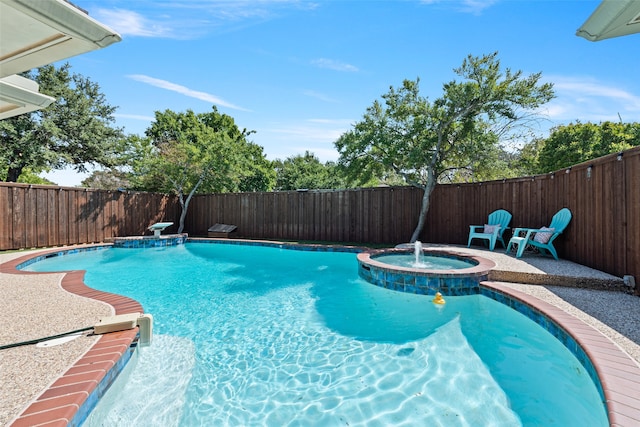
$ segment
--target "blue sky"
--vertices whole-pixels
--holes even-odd
[[[640,121],[640,65],[638,55],[639,34],[592,43],[574,34],[601,2],[586,0],[542,1],[506,0],[306,1],[272,0],[74,0],[75,4],[89,12],[90,16],[120,33],[123,41],[103,49],[69,59],[73,70],[99,84],[109,104],[117,107],[115,123],[129,133],[143,135],[158,110],[209,112],[212,106],[233,117],[239,127],[257,131],[250,139],[263,147],[268,159],[283,159],[310,150],[323,161],[338,159],[332,142],[361,118],[366,108],[393,86],[399,86],[404,79],[420,78],[421,93],[433,100],[442,95],[442,85],[456,77],[453,71],[469,53],[478,56],[496,51],[503,66],[529,74],[541,71],[544,81],[554,82],[557,98],[544,108],[539,126],[539,135],[546,136],[551,126],[578,121]],[[77,185],[83,177],[67,171],[46,175],[59,185]]]

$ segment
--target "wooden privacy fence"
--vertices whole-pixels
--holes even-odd
[[[218,194],[198,196],[192,200],[188,215],[189,233],[196,235],[206,234],[207,228],[217,222],[238,225],[237,235],[241,237],[272,239],[370,243],[393,243],[407,240],[415,226],[420,205],[421,193],[410,187],[383,188],[331,191],[300,191],[261,193]]]
[[[162,194],[112,191],[7,183],[0,183],[0,250],[101,242],[115,236],[151,234],[145,229],[153,223],[165,220],[177,223],[180,212],[174,197]],[[175,224],[169,231],[177,229]]]
[[[619,276],[630,275],[640,279],[640,147],[625,151],[620,159],[614,154],[549,174],[525,178],[470,184],[437,185],[433,193],[425,229],[420,238],[423,242],[466,244],[470,225],[483,225],[491,211],[502,208],[513,213],[512,227],[541,227],[549,224],[552,216],[561,208],[567,207],[574,213],[571,223],[555,244],[561,257]],[[395,244],[408,241],[417,222],[423,191],[409,186],[335,191],[305,191],[198,195],[192,200],[184,229],[193,236],[206,236],[208,228],[217,223],[237,225],[237,237],[269,239]],[[161,194],[118,192],[4,183],[0,183],[0,250],[97,242],[116,236],[145,234],[147,227],[154,222],[173,221],[175,225],[166,232],[176,231],[180,210],[175,197]]]
[[[470,225],[484,225],[489,213],[496,209],[506,209],[513,214],[512,227],[538,227],[549,225],[552,216],[561,208],[568,206],[574,217],[563,235],[554,242],[561,257],[622,277],[628,274],[640,279],[640,147],[625,151],[619,161],[617,153],[550,174],[524,178],[469,184],[438,185],[433,191],[425,228],[420,238],[423,242],[466,244]],[[268,193],[215,194],[196,196],[191,203],[186,229],[193,235],[206,235],[207,228],[216,223],[237,224],[237,237],[272,239],[395,244],[408,241],[417,222],[422,193],[420,189],[408,187],[393,187],[335,191],[307,191]]]

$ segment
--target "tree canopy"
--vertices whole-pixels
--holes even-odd
[[[84,179],[81,183],[82,187],[110,190],[117,190],[131,187],[127,174],[115,168],[93,171],[91,175]]]
[[[476,163],[478,167],[492,160],[490,154],[505,136],[516,131],[517,126],[532,116],[533,111],[554,97],[552,84],[540,84],[541,73],[523,76],[521,71],[503,70],[496,53],[478,57],[469,55],[454,72],[465,81],[453,81],[443,84],[443,95],[432,102],[420,95],[419,80],[405,80],[401,86],[390,90],[365,111],[364,118],[337,140],[335,145],[340,154],[339,163],[345,167],[350,177],[363,180],[395,173],[403,177],[407,183],[425,189],[418,223],[410,241],[415,241],[421,233],[429,206],[429,197],[438,179],[447,174],[453,174]]]
[[[0,157],[3,161],[0,165],[0,179],[15,183],[26,168],[35,173],[47,169],[59,169],[69,165],[78,171],[85,172],[88,164],[112,166],[116,163],[116,150],[119,142],[123,137],[122,130],[113,126],[116,107],[110,106],[101,92],[99,85],[78,74],[71,73],[69,63],[57,68],[51,64],[23,74],[39,83],[41,93],[54,97],[56,101],[47,108],[0,121]]]
[[[274,161],[276,172],[276,190],[318,189],[331,189],[344,188],[344,182],[335,162],[330,162],[322,163],[313,153],[306,151],[304,155],[296,155],[289,157],[283,161],[279,160]]]
[[[146,138],[131,137],[129,141],[133,149],[130,157],[133,161],[132,185],[136,189],[150,191],[172,192],[177,195],[182,208],[178,232],[182,232],[190,200],[196,192],[251,191],[262,191],[271,189],[275,179],[275,172],[262,152],[262,148],[246,139],[253,131],[241,130],[237,127],[232,117],[218,113],[217,108],[213,107],[213,112],[197,114],[190,110],[184,113],[177,113],[170,110],[155,113],[155,120],[146,131]]]
[[[593,159],[624,150],[640,145],[640,123],[616,123],[607,121],[599,124],[578,122],[552,129],[549,137],[539,141],[535,141],[524,147],[523,159],[528,156],[534,173],[547,173],[561,169]]]

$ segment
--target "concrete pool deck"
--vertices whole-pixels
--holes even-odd
[[[640,298],[620,291],[625,289],[622,279],[564,260],[557,261],[530,254],[518,259],[497,249],[493,253],[476,247],[424,245],[482,256],[496,262],[496,269],[486,286],[505,292],[528,304],[541,309],[570,332],[585,349],[599,373],[609,406],[611,424],[618,426],[640,426]],[[135,333],[128,331],[95,337],[85,335],[59,346],[42,348],[30,345],[0,351],[0,425],[67,425],[101,378],[105,376],[135,337]],[[0,300],[0,345],[34,339],[93,325],[102,317],[128,312],[142,311],[140,305],[128,298],[101,293],[84,286],[82,272],[60,273],[38,273],[16,272],[15,265],[36,254],[84,247],[70,247],[9,253],[0,253],[0,288],[3,296]]]

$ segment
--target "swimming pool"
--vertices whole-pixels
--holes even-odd
[[[112,402],[111,411],[97,410],[104,417],[135,417],[180,425],[308,425],[311,419],[314,425],[423,425],[428,424],[467,425],[607,425],[607,417],[597,389],[575,357],[540,326],[498,302],[482,296],[449,297],[444,307],[434,306],[427,297],[390,291],[371,285],[358,278],[354,253],[296,251],[256,246],[190,243],[183,246],[157,249],[108,249],[53,258],[30,265],[27,269],[40,271],[86,269],[85,282],[91,287],[136,298],[155,317],[155,345],[138,351],[136,366],[129,379],[137,396],[154,396],[158,399],[126,399],[123,406]]]

